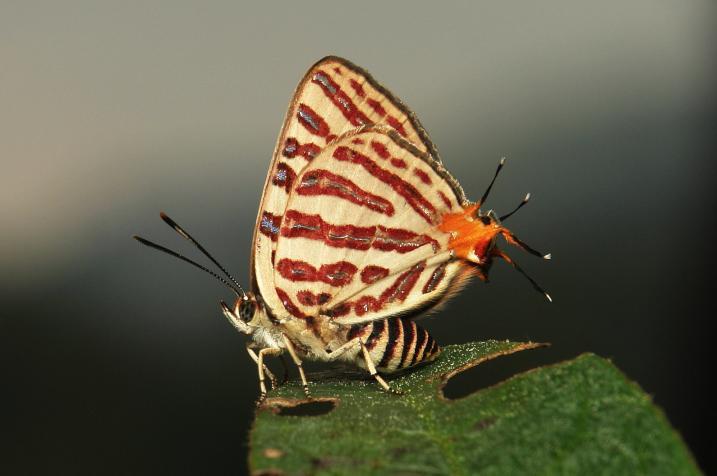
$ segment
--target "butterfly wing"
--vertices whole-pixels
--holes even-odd
[[[265,184],[254,233],[251,269],[252,287],[262,296],[269,311],[276,315],[287,314],[283,303],[274,286],[275,253],[283,216],[293,183],[307,165],[330,143],[348,130],[367,124],[384,124],[395,130],[399,135],[415,145],[418,151],[429,154],[435,162],[440,162],[437,151],[414,114],[388,91],[381,86],[365,71],[346,60],[336,57],[327,57],[312,66],[298,85],[290,104],[276,147]]]
[[[367,126],[350,131],[325,147],[303,170],[292,185],[276,243],[274,283],[276,292],[288,312],[298,317],[321,314],[327,315],[342,323],[358,323],[425,308],[438,301],[451,289],[466,268],[464,264],[454,259],[448,248],[449,235],[438,228],[444,214],[459,211],[465,199],[459,185],[437,160],[401,137],[396,130],[383,126]]]

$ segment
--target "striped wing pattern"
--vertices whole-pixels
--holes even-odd
[[[293,96],[274,154],[265,185],[255,228],[251,270],[253,288],[261,294],[269,311],[276,316],[286,315],[285,299],[281,292],[282,287],[275,288],[274,277],[278,242],[290,194],[303,170],[316,159],[324,148],[349,130],[369,124],[383,124],[392,129],[401,137],[412,143],[417,150],[430,155],[435,162],[440,162],[437,152],[415,115],[397,99],[375,81],[368,73],[344,59],[328,56],[315,64],[303,78]],[[380,200],[375,203],[376,207],[386,206]]]
[[[461,209],[462,193],[457,184],[439,162],[404,139],[396,130],[383,126],[368,126],[350,131],[328,145],[298,175],[292,185],[276,242],[274,283],[277,294],[288,313],[298,318],[323,314],[342,324],[365,322],[422,308],[440,299],[463,269],[463,264],[453,259],[448,247],[450,235],[437,228],[443,215]]]

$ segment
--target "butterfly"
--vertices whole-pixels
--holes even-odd
[[[393,391],[381,374],[389,374],[434,360],[441,353],[438,343],[414,320],[445,302],[475,276],[485,281],[495,258],[503,259],[521,273],[550,300],[550,296],[496,245],[498,237],[532,254],[549,260],[551,256],[534,250],[503,226],[503,221],[528,202],[529,193],[512,212],[499,217],[494,211],[480,210],[505,162],[502,158],[483,196],[475,203],[468,200],[457,180],[445,169],[436,148],[414,113],[363,69],[340,57],[328,56],[312,66],[300,82],[292,98],[269,168],[254,231],[251,270],[251,291],[245,291],[238,281],[193,237],[163,212],[161,218],[211,260],[228,279],[176,252],[135,235],[141,243],[170,254],[204,270],[228,286],[238,296],[232,306],[221,300],[222,312],[237,330],[251,337],[246,349],[257,365],[262,403],[267,394],[266,378],[276,387],[276,379],[264,362],[266,357],[288,353],[298,368],[304,391],[309,395],[308,382],[301,363],[305,360],[345,361],[367,370],[385,391]]]

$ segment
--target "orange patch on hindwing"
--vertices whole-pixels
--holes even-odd
[[[455,213],[449,213],[442,216],[442,221],[439,226],[440,230],[451,235],[448,246],[458,258],[462,258],[477,264],[485,264],[490,250],[494,243],[496,236],[502,231],[502,227],[494,221],[487,217],[478,216],[479,204],[473,204],[465,207],[462,211]]]

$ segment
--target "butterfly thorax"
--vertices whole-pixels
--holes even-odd
[[[250,336],[259,347],[285,348],[287,344],[283,340],[282,334],[287,336],[292,342],[299,353],[306,357],[322,360],[334,349],[339,347],[346,342],[346,337],[349,327],[334,323],[328,316],[319,315],[298,319],[291,316],[277,317],[267,310],[260,295],[252,293],[247,293],[246,297],[239,297],[236,301],[229,317],[231,322],[239,331]]]

